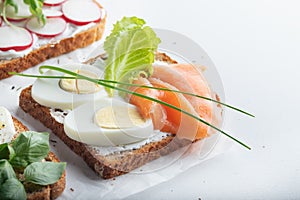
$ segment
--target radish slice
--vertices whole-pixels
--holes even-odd
[[[0,16],[0,27],[2,24],[2,18]]]
[[[58,10],[48,9],[44,9],[43,12],[44,14],[47,18],[60,17],[64,14],[62,12]]]
[[[45,6],[58,6],[65,2],[67,0],[45,0],[44,3]]]
[[[23,0],[15,0],[15,2],[18,6],[18,11],[19,12],[15,13],[15,9],[12,6],[8,5],[7,4],[6,11],[6,16],[8,20],[13,21],[21,21],[26,19],[31,16],[30,8],[29,5],[25,4]]]
[[[0,50],[3,51],[7,51],[11,50],[20,51],[25,50],[30,47],[33,43],[33,38],[31,33],[27,30],[23,28],[8,26],[2,26],[4,27],[0,27],[0,35],[4,36],[6,37],[0,37]]]
[[[54,37],[63,33],[66,27],[66,22],[64,19],[60,18],[48,18],[47,17],[45,26],[40,25],[40,24],[36,18],[32,18],[27,22],[26,27],[28,29],[32,32],[36,34],[41,37]]]
[[[93,1],[87,1],[69,0],[62,5],[62,11],[67,21],[68,21],[76,25],[84,25],[88,24],[92,22],[99,22],[101,19],[101,10],[97,4]]]

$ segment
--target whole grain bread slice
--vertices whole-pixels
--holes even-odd
[[[64,172],[61,178],[55,183],[51,185],[45,186],[40,186],[32,184],[28,184],[24,185],[27,195],[27,199],[30,200],[35,200],[39,199],[44,200],[56,199],[57,197],[61,195],[65,188],[66,182],[66,173]],[[28,131],[28,128],[21,122],[15,118],[13,116],[14,127],[15,125],[16,135],[13,137],[15,138],[21,133],[25,131]],[[48,156],[44,159],[47,161],[56,162],[60,162],[60,161],[53,152],[49,152]]]
[[[70,139],[65,133],[63,124],[55,120],[50,113],[50,108],[39,104],[31,97],[31,86],[30,86],[22,91],[19,98],[19,105],[23,110],[34,118],[38,120],[48,128],[52,130],[54,134],[58,136],[67,146],[84,160],[90,168],[103,178],[106,179],[112,178],[129,172],[144,165],[149,162],[175,151],[191,143],[190,141],[179,139],[173,135],[167,135],[156,141],[149,142],[137,148],[116,152],[109,154],[102,154],[101,150],[98,150],[97,147],[92,146]],[[177,63],[164,53],[156,53],[156,60],[163,61],[169,63]],[[90,60],[87,62],[92,64],[98,59],[96,58]]]
[[[38,64],[48,59],[59,56],[63,54],[68,53],[74,50],[85,47],[101,39],[104,31],[106,20],[106,13],[99,23],[97,23],[88,29],[80,32],[71,37],[67,37],[58,41],[59,42],[45,44],[36,49],[33,50],[23,57],[13,58],[9,60],[0,60],[0,79],[2,79],[10,77],[9,72],[21,72]],[[95,1],[99,7],[99,8],[104,9],[99,3]]]

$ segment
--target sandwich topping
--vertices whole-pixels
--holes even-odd
[[[1,106],[0,107],[0,144],[4,143],[9,142],[11,141],[16,132],[15,133],[15,128],[13,122],[12,117],[10,113],[5,107]]]
[[[21,0],[16,0],[12,1],[6,0],[0,3],[0,12],[3,17],[3,21],[0,16],[0,60],[9,60],[13,58],[22,57],[35,49],[47,44],[54,44],[65,38],[71,37],[82,31],[86,30],[98,23],[105,17],[105,11],[101,8],[92,0],[83,1],[71,0],[61,1],[57,3],[48,3],[40,1],[31,1],[29,2]],[[31,13],[31,6],[35,6],[37,11]],[[17,32],[22,32],[18,34],[14,34]],[[38,3],[33,5],[33,2]]]
[[[249,147],[217,127],[215,114],[220,115],[222,113],[215,113],[213,103],[225,106],[248,115],[254,116],[250,114],[214,99],[212,92],[200,69],[191,64],[153,64],[160,40],[149,26],[145,26],[145,21],[136,17],[125,17],[116,23],[111,33],[104,42],[104,49],[108,58],[96,65],[84,65],[88,71],[98,70],[105,74],[96,79],[76,72],[80,68],[70,67],[41,66],[40,70],[48,69],[48,71],[40,75],[18,74],[29,77],[38,77],[32,88],[32,98],[42,105],[69,111],[66,116],[62,116],[65,133],[74,140],[94,146],[117,146],[137,143],[150,138],[160,132],[174,135],[180,139],[185,139],[193,142],[206,137],[214,130],[227,136],[247,148]],[[78,91],[78,83],[82,80],[103,86],[106,92],[102,90],[92,94],[78,94],[65,91],[58,83],[64,83],[66,88],[75,87],[72,91]],[[43,93],[47,87],[48,94]],[[134,109],[140,114],[138,116]]]
[[[53,162],[45,161],[49,153],[50,148],[49,145],[49,133],[41,133],[28,131],[21,133],[13,140],[13,137],[17,134],[14,125],[10,112],[4,107],[0,107],[0,185],[0,199],[23,200],[27,199],[27,193],[32,190],[32,187],[28,187],[28,185],[34,185],[38,189],[44,186],[56,183],[62,176],[65,169],[66,163],[60,162]]]
[[[90,82],[86,80],[76,79],[61,79],[60,81],[60,85],[63,90],[74,93],[81,94],[86,94],[98,92],[103,88],[100,85]],[[95,79],[98,78],[97,74],[94,73],[86,70],[80,70],[78,69],[73,72]]]

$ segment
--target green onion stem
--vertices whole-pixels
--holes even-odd
[[[116,84],[129,86],[136,87],[152,89],[166,91],[184,94],[187,95],[192,96],[210,101],[227,107],[234,110],[242,113],[251,117],[255,117],[255,116],[247,112],[230,105],[216,100],[214,99],[202,96],[187,92],[180,91],[178,90],[174,90],[166,88],[156,87],[143,85],[137,84],[133,84],[122,82],[108,80],[100,79],[94,79],[102,82],[111,83]],[[86,78],[81,78],[76,75],[78,77],[75,77],[75,74],[73,77],[59,76],[47,76],[37,75],[21,74],[15,73],[13,72],[9,74],[16,75],[17,75],[25,77],[42,78],[59,79],[84,79]],[[49,68],[44,68],[47,69]]]
[[[53,66],[41,66],[40,68],[40,72],[43,73],[42,69],[47,69],[56,71],[64,73],[75,77],[72,78],[82,79],[107,87],[113,89],[130,94],[149,100],[166,106],[183,113],[191,117],[208,126],[214,129],[228,137],[246,148],[250,150],[251,148],[242,142],[223,131],[215,126],[196,116],[188,112],[177,107],[167,103],[163,101],[158,100],[154,98],[143,95],[132,91],[114,86],[104,83],[106,81],[91,78],[65,69]],[[45,78],[60,78],[69,79],[73,77],[49,76],[30,75],[24,74],[19,74],[13,72],[9,74],[28,77]]]

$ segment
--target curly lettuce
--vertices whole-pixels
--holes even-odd
[[[113,29],[110,35],[106,39],[104,43],[104,49],[109,57],[105,62],[106,66],[105,71],[105,79],[107,80],[130,83],[136,78],[142,74],[147,77],[153,73],[153,69],[152,64],[155,58],[155,51],[157,50],[160,39],[156,35],[152,28],[145,26],[145,21],[136,17],[125,17],[120,21],[115,24]],[[110,88],[105,88],[110,96],[114,96],[114,91]]]

